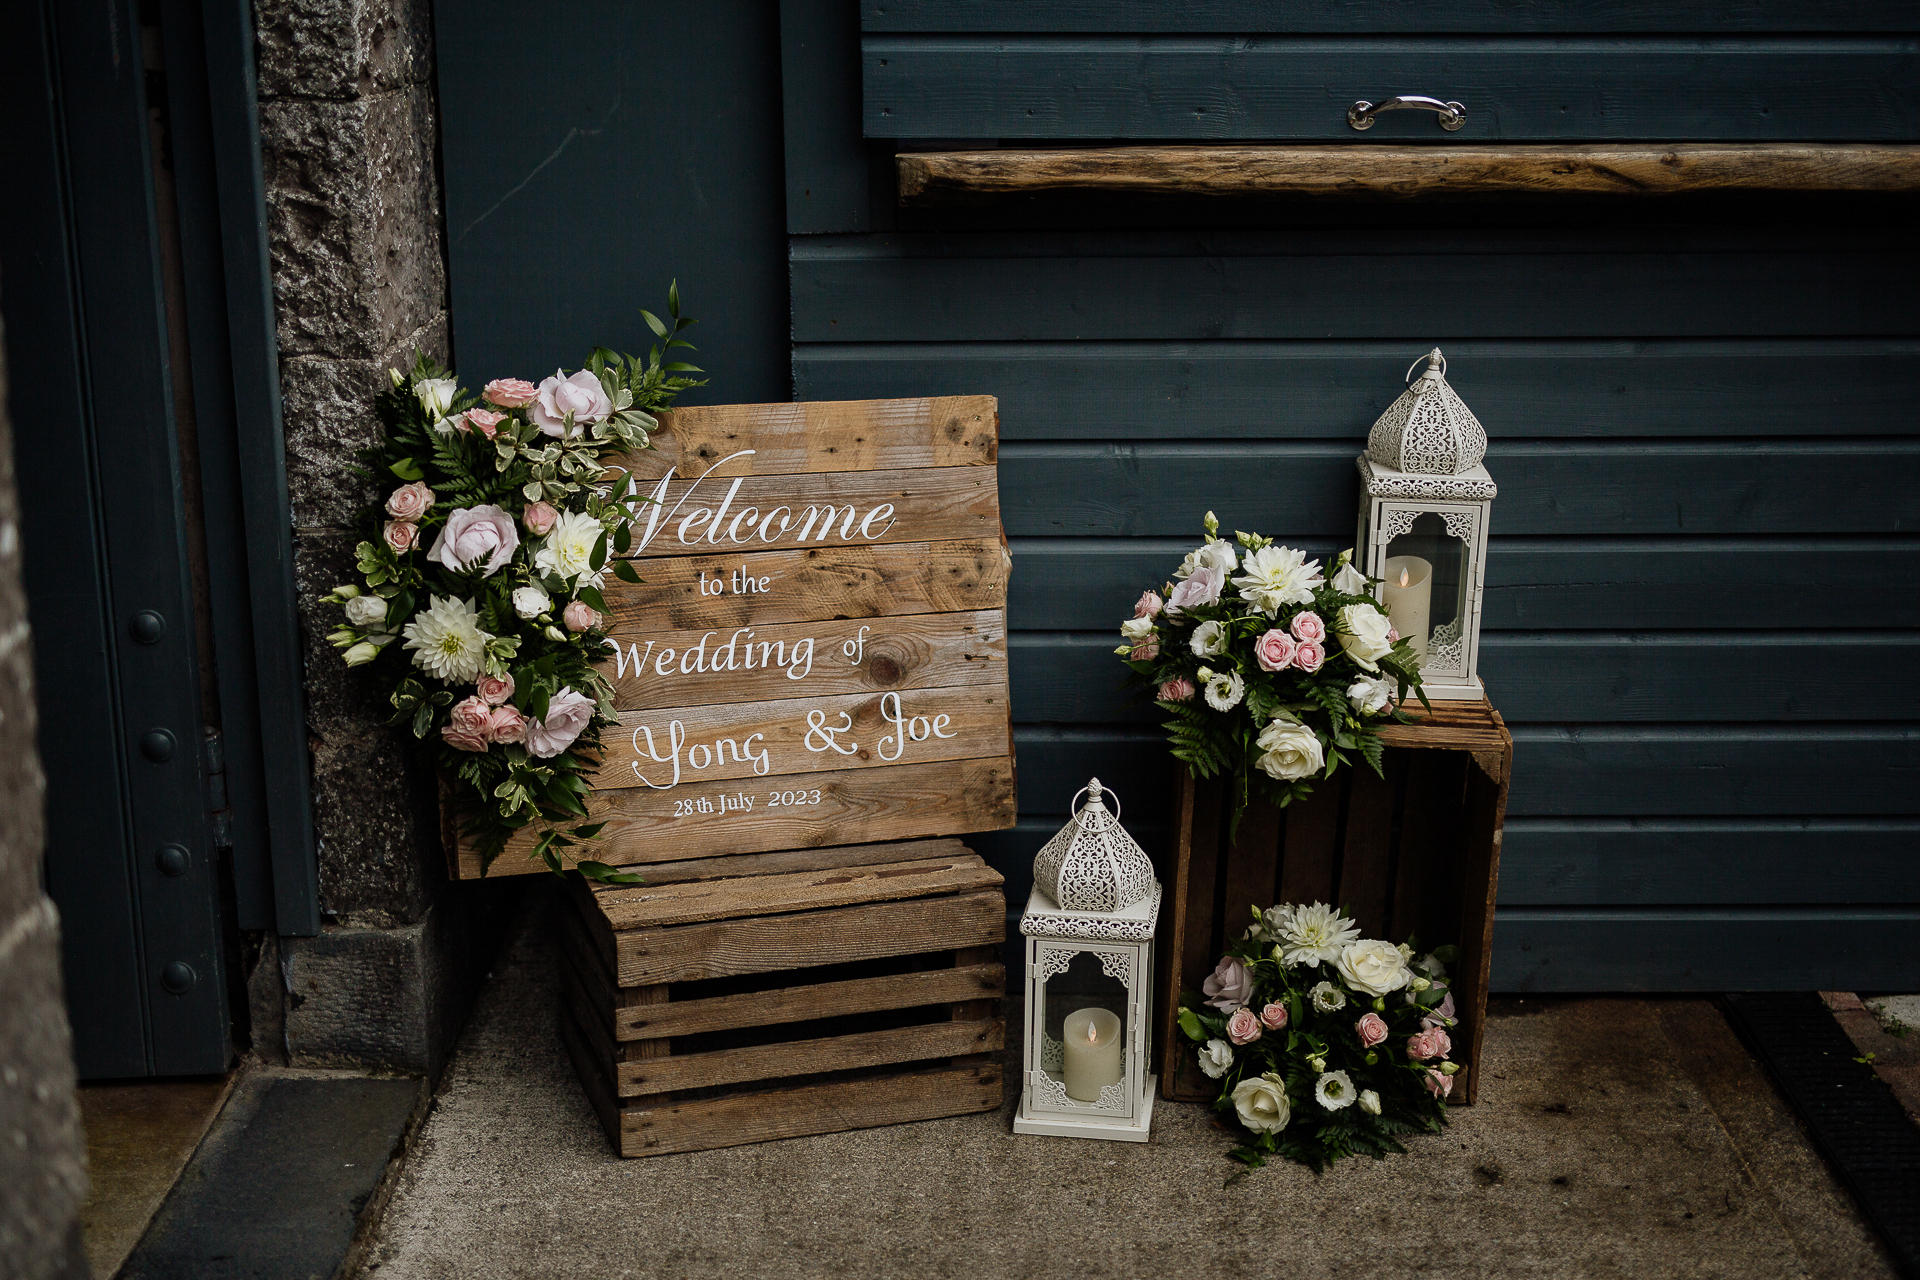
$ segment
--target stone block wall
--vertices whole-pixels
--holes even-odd
[[[87,1189],[83,1137],[74,1093],[75,1073],[62,987],[58,913],[41,889],[44,784],[35,743],[36,710],[30,637],[21,575],[19,523],[8,420],[4,358],[0,356],[0,727],[0,883],[0,1189],[0,1274],[30,1280],[90,1276],[78,1230],[78,1211]]]
[[[353,475],[355,452],[373,443],[379,430],[369,403],[391,367],[405,368],[417,347],[445,362],[450,355],[428,0],[255,0],[262,141],[300,610],[306,645],[306,685],[324,938],[280,940],[278,956],[269,947],[253,984],[258,1048],[307,1064],[436,1070],[469,977],[470,897],[450,892],[439,844],[434,779],[409,736],[389,727],[377,680],[347,670],[324,638],[338,623],[338,608],[316,603],[334,584],[352,580],[355,513],[389,488]],[[283,1001],[283,1022],[261,1008],[262,996]]]

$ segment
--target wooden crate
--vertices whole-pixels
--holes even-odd
[[[1460,1024],[1453,1036],[1464,1069],[1452,1101],[1470,1105],[1477,1096],[1499,853],[1512,761],[1512,740],[1498,713],[1486,701],[1435,702],[1432,716],[1418,724],[1387,727],[1383,778],[1364,766],[1349,770],[1284,811],[1262,801],[1250,805],[1229,844],[1222,783],[1196,783],[1183,773],[1176,823],[1167,945],[1161,951],[1156,983],[1162,1095],[1177,1100],[1212,1100],[1218,1089],[1199,1070],[1175,1022],[1181,992],[1198,992],[1228,944],[1250,924],[1249,906],[1318,901],[1347,905],[1367,936],[1400,941],[1413,934],[1425,948],[1452,942],[1461,954],[1449,968]]]
[[[957,840],[946,839],[714,858],[647,867],[647,885],[597,890],[578,878],[561,934],[562,1033],[588,1095],[618,1152],[628,1157],[690,1151],[996,1109],[1001,1103],[1005,970],[1000,959],[1006,916],[1001,876]]]

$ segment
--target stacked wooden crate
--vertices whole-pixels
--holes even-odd
[[[1224,785],[1184,779],[1177,818],[1169,933],[1157,976],[1162,1096],[1180,1100],[1212,1100],[1218,1087],[1202,1075],[1175,1023],[1181,992],[1197,992],[1230,942],[1250,924],[1249,908],[1284,902],[1325,902],[1346,905],[1366,936],[1401,941],[1414,935],[1424,949],[1452,943],[1461,954],[1448,971],[1460,1022],[1454,1037],[1465,1072],[1451,1099],[1469,1105],[1477,1095],[1500,846],[1513,756],[1513,742],[1498,712],[1483,701],[1438,702],[1419,723],[1386,727],[1383,776],[1364,766],[1345,771],[1284,811],[1264,802],[1251,803],[1229,839]]]
[[[1005,970],[999,958],[1006,921],[1001,877],[957,840],[943,839],[703,859],[648,867],[646,886],[596,889],[578,880],[561,938],[562,1033],[590,1099],[621,1155],[665,1154],[990,1110],[1000,1106]]]

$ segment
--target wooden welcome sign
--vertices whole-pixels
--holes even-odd
[[[620,725],[605,734],[589,819],[606,823],[601,839],[563,852],[619,865],[941,835],[1011,827],[1016,817],[1004,610],[1010,562],[1000,524],[997,487],[997,405],[992,397],[694,407],[664,414],[652,449],[622,460],[651,501],[635,520],[630,556],[644,581],[636,586],[608,576],[605,591],[617,653],[603,668],[615,689]],[[492,863],[493,876],[541,870],[527,834]],[[462,843],[455,860],[462,879],[481,876],[480,857]]]

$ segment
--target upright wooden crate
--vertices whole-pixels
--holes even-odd
[[[1417,724],[1387,727],[1383,778],[1362,764],[1283,810],[1261,801],[1248,806],[1234,840],[1228,842],[1225,786],[1218,782],[1197,784],[1184,774],[1177,818],[1168,945],[1161,951],[1157,981],[1162,1096],[1178,1100],[1212,1100],[1218,1088],[1200,1072],[1175,1021],[1181,992],[1198,992],[1230,941],[1251,924],[1249,906],[1320,901],[1348,906],[1366,936],[1402,941],[1413,934],[1425,948],[1452,943],[1461,953],[1449,970],[1460,1026],[1454,1035],[1465,1077],[1452,1100],[1470,1105],[1477,1096],[1499,852],[1512,762],[1512,739],[1498,713],[1486,701],[1434,702],[1432,715]]]
[[[596,890],[579,880],[561,938],[562,1032],[587,1093],[618,1152],[627,1157],[689,1151],[990,1110],[1000,1106],[1005,970],[999,959],[1006,918],[1001,877],[957,840],[946,839],[705,859],[647,867],[647,885]]]

